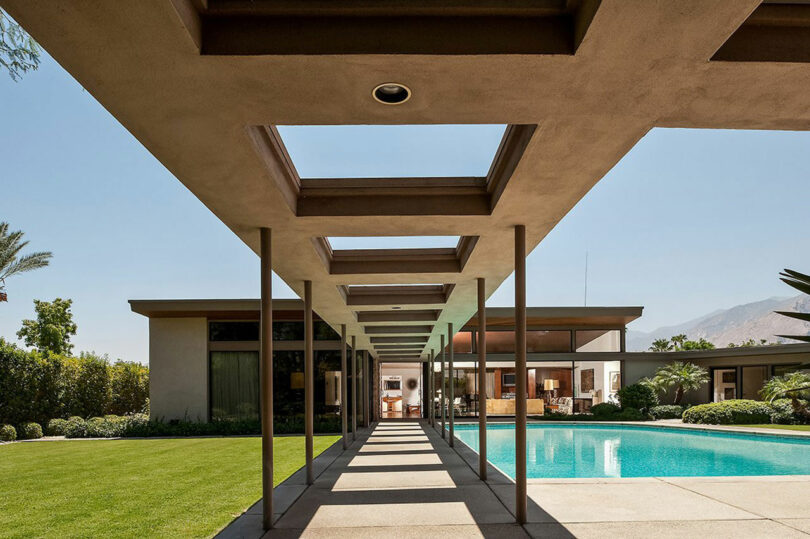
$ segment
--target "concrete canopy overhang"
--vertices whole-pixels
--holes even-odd
[[[807,130],[810,124],[810,65],[802,60],[803,30],[792,30],[787,52],[769,38],[780,24],[797,26],[806,14],[798,4],[773,15],[757,0],[680,0],[674,3],[638,0],[414,2],[409,21],[378,11],[384,3],[372,0],[331,2],[327,16],[359,17],[305,42],[262,42],[262,31],[286,17],[307,17],[306,2],[251,2],[212,0],[147,0],[126,3],[101,1],[0,0],[0,4],[73,76],[231,230],[258,254],[260,226],[273,229],[273,269],[301,297],[306,279],[312,281],[314,310],[336,330],[344,323],[360,348],[373,349],[372,340],[407,338],[366,334],[356,312],[405,310],[438,311],[423,342],[422,358],[439,347],[439,336],[449,322],[460,329],[476,311],[476,278],[485,276],[487,298],[513,271],[513,226],[526,225],[529,252],[652,126]],[[514,126],[513,151],[499,153],[488,181],[500,178],[496,192],[440,195],[416,210],[427,193],[383,195],[372,212],[374,197],[343,200],[341,214],[303,210],[284,185],[294,180],[279,148],[257,146],[256,134],[278,125],[370,124],[444,124],[494,123]],[[434,272],[421,260],[417,271],[354,273],[345,257],[337,275],[331,272],[316,244],[319,237],[371,235],[454,235],[477,239],[456,272],[450,253],[440,253],[446,265]],[[351,304],[346,292],[356,285],[404,285],[442,287],[413,302]],[[387,106],[372,100],[371,89],[386,81],[400,81],[412,90],[412,97],[403,105]],[[374,39],[393,19],[406,41]],[[452,34],[476,30],[480,39],[451,42]],[[464,189],[486,189],[479,178]],[[420,27],[418,17],[429,17],[429,24]],[[468,210],[454,212],[454,202]]]

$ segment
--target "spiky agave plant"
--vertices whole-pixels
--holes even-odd
[[[790,269],[785,269],[780,274],[780,280],[797,290],[806,294],[810,294],[810,276]],[[779,311],[775,311],[778,314],[806,322],[810,322],[810,313]],[[797,340],[805,342],[810,342],[810,335],[776,335],[779,337]]]

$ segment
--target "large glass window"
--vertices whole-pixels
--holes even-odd
[[[216,321],[214,322],[209,322],[209,341],[259,341],[259,321]]]
[[[621,337],[620,330],[578,330],[576,333],[576,352],[621,352]]]
[[[742,399],[761,400],[759,393],[768,377],[769,368],[766,366],[744,366],[742,369]]]
[[[259,420],[259,369],[258,352],[210,352],[210,394],[211,418],[215,420]]]
[[[620,361],[592,361],[590,362],[574,362],[574,413],[588,412],[593,405],[608,402],[618,403],[618,399],[616,394],[620,388],[621,380]]]
[[[209,325],[209,340],[216,342],[251,341],[258,341],[260,337],[259,321],[211,321]],[[300,321],[273,321],[273,341],[303,341],[305,337],[304,328],[304,323]],[[340,340],[340,336],[325,322],[319,320],[313,322],[313,339],[319,341]]]
[[[571,342],[570,331],[552,330],[554,331],[536,330],[527,331],[527,353],[545,353],[552,352],[565,353],[571,351]],[[514,331],[487,331],[486,342],[487,353],[514,353],[515,349],[515,340]]]

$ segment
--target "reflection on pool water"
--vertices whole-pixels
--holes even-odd
[[[699,476],[810,475],[810,440],[781,437],[642,426],[607,425],[531,424],[527,426],[527,477],[532,478],[588,478],[611,477]],[[492,424],[487,427],[487,459],[512,478],[515,473],[515,424]],[[478,425],[455,425],[455,436],[473,449],[478,450]]]

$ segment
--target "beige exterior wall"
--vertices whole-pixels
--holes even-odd
[[[149,351],[150,357],[150,394],[151,418],[167,420],[187,418],[191,420],[208,421],[208,372],[207,349],[207,319],[202,318],[152,318],[149,325],[150,341]]]

